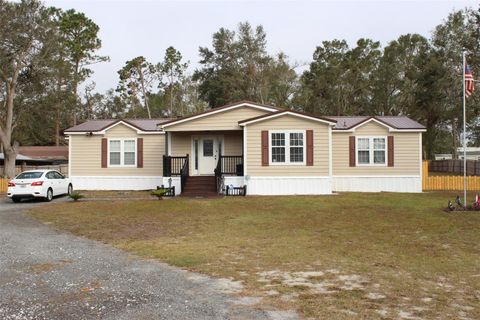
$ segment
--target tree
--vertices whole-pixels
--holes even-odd
[[[436,27],[432,36],[432,44],[438,55],[439,59],[446,71],[443,81],[447,84],[443,89],[445,93],[445,98],[443,101],[446,110],[445,115],[449,122],[451,130],[452,149],[454,154],[456,155],[460,140],[462,117],[462,50],[468,52],[468,64],[475,70],[480,70],[479,44],[480,40],[478,13],[470,9],[466,9],[451,13],[444,22]],[[474,95],[468,99],[467,118],[470,125],[476,122],[480,107],[480,100],[478,95]]]
[[[212,49],[204,47],[199,48],[201,58],[200,63],[202,67],[194,72],[193,80],[199,82],[199,89],[200,97],[209,103],[210,107],[217,107],[238,100],[251,100],[266,104],[278,105],[276,103],[289,104],[283,99],[279,99],[279,94],[283,89],[283,96],[291,96],[285,90],[294,86],[296,79],[295,73],[283,54],[279,55],[276,60],[267,53],[266,46],[266,34],[262,26],[257,26],[254,30],[249,23],[240,23],[236,32],[223,28],[213,34]],[[273,87],[277,84],[281,87]]]
[[[142,55],[126,62],[125,66],[120,70],[118,72],[120,78],[120,82],[116,90],[121,93],[124,98],[128,100],[134,111],[138,105],[142,103],[147,113],[149,119],[151,119],[151,112],[150,110],[147,96],[150,92],[154,82],[157,78],[157,68],[152,64],[146,61],[146,60]]]
[[[101,47],[101,41],[98,37],[99,27],[90,19],[80,12],[71,9],[64,12],[60,12],[59,18],[60,28],[62,35],[62,42],[68,59],[72,65],[73,71],[73,75],[72,92],[78,97],[78,85],[88,77],[93,71],[87,67],[90,65],[101,62],[108,61],[109,57],[101,56],[95,54]],[[73,109],[73,123],[76,124],[77,118],[77,110]]]
[[[159,63],[157,67],[159,71],[161,81],[160,82],[159,87],[163,89],[168,96],[169,103],[168,114],[170,117],[175,115],[174,106],[175,104],[180,102],[179,95],[176,93],[180,92],[180,87],[185,77],[185,72],[188,66],[188,62],[182,63],[182,54],[173,47],[171,46],[166,50],[163,62]]]
[[[346,56],[349,49],[348,44],[343,40],[335,40],[331,41],[323,41],[321,46],[317,47],[313,55],[313,60],[310,64],[309,69],[304,72],[301,77],[299,91],[296,93],[294,101],[304,111],[315,114],[342,115],[347,114],[348,104],[347,94],[346,61]]]
[[[15,174],[15,161],[18,151],[18,142],[12,139],[16,125],[16,93],[23,84],[28,85],[30,79],[36,71],[41,69],[46,57],[50,54],[58,39],[55,38],[55,34],[51,31],[52,17],[51,11],[44,7],[38,0],[24,0],[14,3],[0,0],[0,86],[2,93],[0,132],[0,141],[2,145],[5,159],[4,164],[4,175],[12,178]]]

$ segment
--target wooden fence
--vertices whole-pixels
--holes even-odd
[[[9,180],[8,179],[0,178],[0,194],[6,194],[7,190],[8,182]]]
[[[464,161],[462,160],[433,160],[429,162],[429,172],[444,172],[455,173],[463,175],[463,171]],[[472,160],[467,160],[467,175],[472,176],[480,176],[480,161]]]
[[[38,170],[47,169],[56,170],[60,172],[65,175],[68,175],[68,164],[60,164],[58,165],[40,165],[36,166],[32,165],[17,165],[16,168],[16,174],[18,174],[24,171],[33,170]],[[0,166],[0,172],[3,172],[3,166]]]
[[[455,191],[462,191],[464,187],[463,175],[453,176],[429,176],[429,161],[423,161],[423,166],[422,170],[423,174],[422,181],[423,186],[422,187],[424,191],[438,190]],[[480,176],[467,176],[467,191],[480,191]]]
[[[31,170],[38,170],[47,169],[56,170],[62,173],[63,174],[68,176],[68,164],[62,164],[60,165],[54,165],[32,166],[28,165],[20,166],[16,166],[16,174],[18,174],[24,171]],[[6,194],[7,190],[8,184],[9,179],[1,178],[0,179],[0,194]],[[3,166],[0,166],[0,172],[3,172]]]

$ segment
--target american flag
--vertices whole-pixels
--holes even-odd
[[[465,67],[465,75],[464,73],[465,81],[465,93],[466,97],[468,97],[473,94],[473,93],[475,89],[475,82],[470,68],[467,64]]]

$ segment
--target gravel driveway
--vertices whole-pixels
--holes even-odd
[[[296,319],[295,313],[255,310],[251,305],[259,300],[254,298],[240,298],[232,294],[240,285],[226,280],[217,280],[171,267],[154,261],[143,260],[103,244],[56,231],[23,214],[22,211],[42,204],[41,202],[27,202],[16,205],[2,198],[0,202],[0,319]],[[66,201],[64,197],[53,201]]]

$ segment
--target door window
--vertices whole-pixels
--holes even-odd
[[[213,140],[209,140],[211,139],[207,140],[203,140],[203,156],[206,157],[212,157],[213,155],[213,149],[214,145]]]

